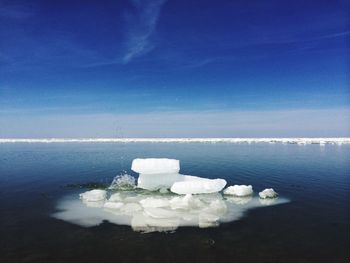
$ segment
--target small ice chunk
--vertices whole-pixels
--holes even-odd
[[[173,192],[177,194],[192,194],[213,193],[218,192],[222,190],[225,186],[227,182],[223,179],[210,179],[193,176],[183,176],[183,180],[178,182],[176,182],[172,185],[171,190]]]
[[[148,158],[144,159],[138,158],[133,160],[131,168],[132,171],[142,174],[175,174],[179,173],[180,169],[180,165],[179,160],[174,159],[160,158]]]
[[[103,206],[104,208],[113,209],[120,209],[124,204],[121,202],[111,202],[109,201],[103,204],[105,205]]]
[[[140,188],[152,191],[169,188],[177,181],[181,181],[183,176],[177,173],[173,174],[140,174],[138,178],[138,182],[137,187]]]
[[[233,195],[239,197],[248,196],[253,194],[253,189],[251,185],[233,185],[235,186],[230,186],[224,190],[224,194],[229,195]]]
[[[273,198],[277,197],[278,194],[273,190],[275,189],[269,188],[267,189],[266,189],[261,192],[259,192],[259,197],[263,199],[269,198]]]
[[[95,190],[88,191],[83,193],[79,195],[80,197],[83,201],[92,202],[102,201],[106,199],[107,192],[105,190],[93,189]]]

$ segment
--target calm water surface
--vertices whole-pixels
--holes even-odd
[[[350,161],[350,145],[304,145],[258,144],[154,143],[98,143],[8,144],[0,144],[0,195],[1,201],[0,212],[0,262],[220,262],[350,262]],[[160,157],[175,158],[181,160],[181,173],[211,178],[225,178],[229,185],[238,184],[252,184],[256,191],[271,187],[291,201],[286,204],[250,210],[241,220],[221,225],[216,228],[203,229],[191,227],[179,228],[173,233],[154,233],[142,234],[134,231],[128,226],[120,226],[105,222],[98,226],[86,228],[53,218],[51,215],[56,212],[57,202],[64,196],[85,191],[81,184],[94,183],[109,184],[115,176],[125,171],[135,176],[130,170],[131,160],[138,157]]]

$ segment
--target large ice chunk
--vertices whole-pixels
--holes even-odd
[[[233,185],[235,186],[230,186],[224,190],[224,194],[229,195],[233,195],[239,197],[252,195],[253,193],[253,189],[251,185]]]
[[[160,158],[148,158],[144,159],[138,158],[133,160],[131,168],[133,171],[142,174],[175,174],[179,173],[180,169],[180,165],[179,160],[174,159]]]
[[[174,174],[140,174],[138,178],[138,182],[137,187],[148,190],[153,191],[160,189],[163,189],[170,188],[175,182],[180,181],[183,179],[183,175],[181,175],[176,173]]]
[[[184,175],[182,181],[175,182],[171,187],[171,191],[177,194],[196,194],[213,193],[221,191],[225,186],[227,182],[223,179],[210,179],[193,176]]]

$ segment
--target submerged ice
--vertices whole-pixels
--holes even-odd
[[[106,220],[114,224],[131,226],[133,230],[142,232],[167,231],[173,231],[182,226],[194,226],[202,228],[213,227],[217,226],[221,223],[231,222],[240,219],[247,210],[255,208],[285,203],[288,201],[282,198],[268,199],[261,199],[257,197],[250,196],[246,197],[239,197],[231,196],[225,197],[219,193],[193,195],[195,194],[177,195],[172,193],[164,194],[135,189],[133,190],[114,192],[117,190],[110,190],[109,197],[102,201],[85,201],[81,202],[75,195],[67,197],[60,201],[58,208],[59,212],[52,215],[56,218],[87,227],[99,225]]]
[[[81,200],[88,202],[104,201],[106,197],[107,192],[104,190],[95,189],[95,190],[88,191],[79,195]]]
[[[259,193],[260,198],[253,195],[252,185],[233,185],[224,190],[224,197],[220,192],[225,186],[227,182],[223,179],[211,179],[179,174],[180,165],[178,160],[168,159],[135,159],[132,164],[132,170],[140,174],[136,185],[135,178],[127,174],[117,176],[106,190],[97,189],[81,193],[79,199],[75,196],[65,197],[58,205],[58,211],[53,217],[87,227],[97,225],[106,220],[112,223],[131,226],[133,230],[143,232],[166,231],[173,231],[181,226],[196,226],[202,228],[218,226],[220,223],[229,222],[240,219],[248,209],[284,203],[288,200],[281,198],[277,198],[277,193],[272,189],[266,189]]]

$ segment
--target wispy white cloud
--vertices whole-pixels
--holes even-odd
[[[126,51],[125,55],[123,57],[123,62],[127,63],[136,57],[146,54],[154,48],[154,44],[151,42],[151,38],[154,33],[161,9],[164,4],[167,0],[131,0],[132,4],[134,8],[134,12],[125,14],[127,26],[126,29],[127,30]]]
[[[317,40],[325,39],[334,38],[341,37],[345,36],[350,35],[350,31],[344,31],[342,32],[341,32],[325,35],[320,36],[310,40],[310,41]]]

